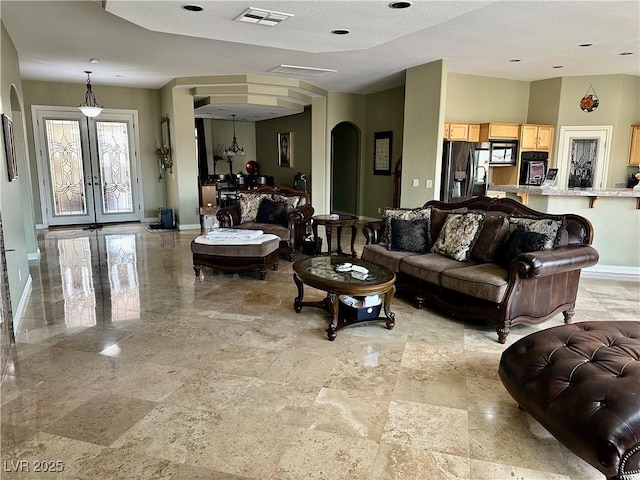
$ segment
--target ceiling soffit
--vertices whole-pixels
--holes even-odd
[[[324,96],[326,92],[306,82],[295,79],[254,75],[237,75],[233,76],[212,76],[199,78],[182,78],[174,80],[174,87],[182,86],[190,88],[190,92],[194,98],[194,109],[196,117],[219,119],[230,119],[232,115],[236,115],[238,121],[258,121],[296,114],[303,112],[305,106],[311,105],[313,97]]]

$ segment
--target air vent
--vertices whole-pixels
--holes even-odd
[[[295,16],[291,14],[250,7],[233,20],[233,21],[252,23],[272,27],[289,18]]]
[[[286,74],[302,76],[319,77],[324,76],[328,74],[337,72],[337,70],[331,69],[308,67],[289,65],[280,65],[280,66],[270,69],[269,72],[278,73],[282,73]]]

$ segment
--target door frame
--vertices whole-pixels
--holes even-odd
[[[570,158],[573,139],[598,139],[597,157],[597,161],[594,173],[593,189],[602,189],[606,188],[613,126],[561,126],[559,134],[558,155],[557,165],[558,171],[558,188],[564,189],[568,188],[569,172],[571,162]]]
[[[32,105],[32,121],[36,154],[36,160],[38,187],[40,191],[40,204],[43,229],[52,225],[48,214],[49,204],[52,195],[50,175],[48,172],[49,166],[47,162],[48,157],[45,153],[46,146],[44,142],[44,126],[39,126],[39,118],[43,112],[58,113],[62,115],[73,113],[78,113],[77,107],[73,107],[42,105]],[[139,134],[137,110],[123,109],[103,109],[100,116],[121,115],[130,116],[131,126],[130,138],[132,147],[131,156],[131,175],[134,216],[134,220],[114,220],[113,224],[122,221],[142,221],[142,214],[144,210],[142,183],[141,175],[142,175]],[[92,157],[97,154],[95,131],[88,126],[95,121],[100,121],[100,117],[96,117],[85,122],[80,122],[81,139],[83,151]],[[83,218],[76,222],[70,222],[69,225],[76,224],[90,224],[96,221],[97,215],[94,211],[92,195],[91,206],[87,206],[87,211],[92,210],[92,219]],[[80,118],[88,119],[82,113]]]

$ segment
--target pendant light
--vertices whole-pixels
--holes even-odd
[[[79,107],[79,108],[85,116],[92,118],[97,116],[102,112],[103,106],[97,103],[95,95],[92,90],[92,86],[90,81],[90,77],[91,71],[84,71],[87,75],[87,90],[85,94],[85,101]]]
[[[231,146],[227,148],[224,154],[225,156],[232,157],[237,155],[241,156],[245,155],[244,149],[239,146],[237,140],[236,136],[235,123],[235,114],[232,115],[233,125],[233,137]]]

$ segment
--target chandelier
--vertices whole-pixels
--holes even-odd
[[[83,114],[91,118],[98,116],[102,112],[103,106],[97,103],[95,95],[92,91],[92,88],[90,80],[90,71],[84,71],[87,75],[87,90],[85,94],[85,101],[79,107]]]
[[[233,138],[231,146],[227,148],[223,154],[226,156],[231,157],[238,155],[239,156],[244,156],[245,154],[244,149],[239,146],[237,142],[235,126],[235,114],[232,115],[233,127]]]

